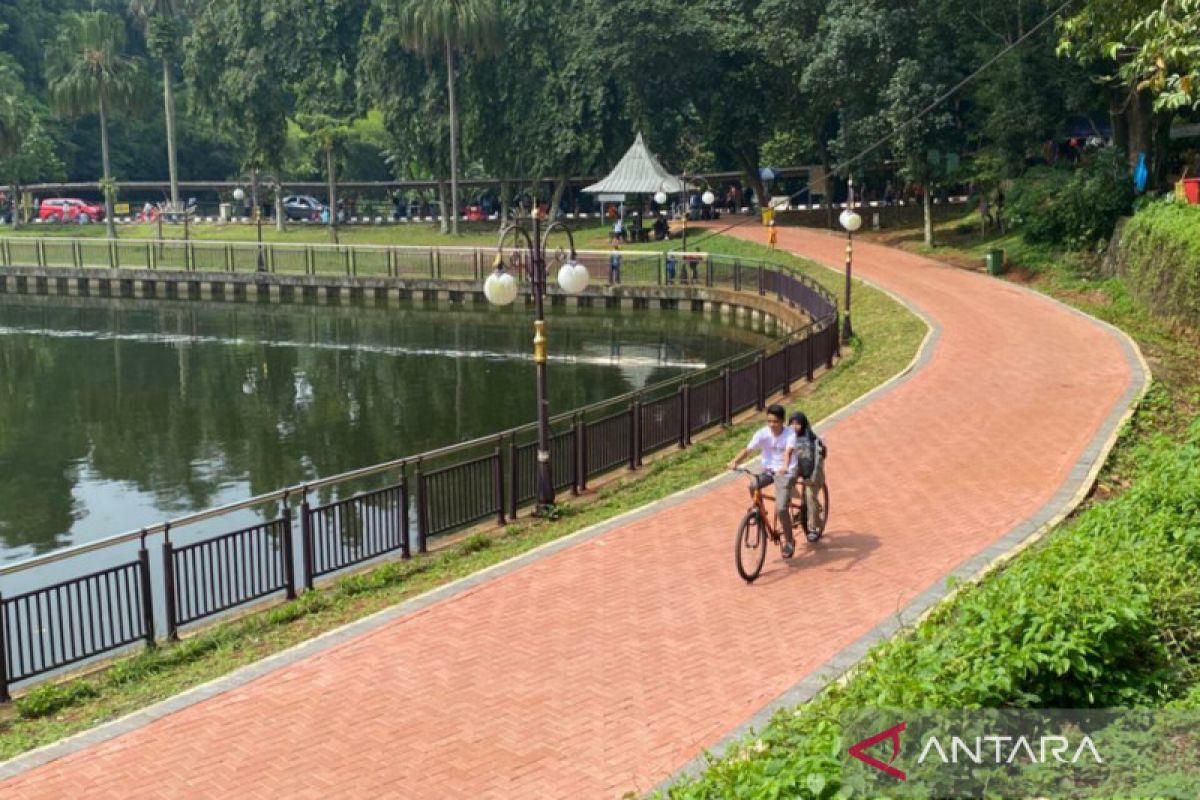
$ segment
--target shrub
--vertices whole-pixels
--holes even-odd
[[[1076,168],[1034,168],[1016,182],[1010,192],[1005,210],[1006,220],[1023,231],[1027,240],[1034,243],[1081,248],[1091,246],[1110,237],[1118,219],[1130,212],[1134,199],[1133,185],[1123,154],[1111,147],[1097,152]]]
[[[1118,247],[1117,262],[1118,270],[1136,296],[1158,314],[1178,318],[1194,326],[1200,326],[1200,207],[1174,202],[1160,202],[1148,206],[1133,217],[1125,227]]]

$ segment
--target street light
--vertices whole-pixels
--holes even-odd
[[[527,231],[519,219],[505,227],[499,235],[497,254],[494,261],[495,270],[484,283],[484,293],[489,302],[502,306],[511,304],[517,297],[518,285],[513,275],[505,270],[504,243],[510,233],[525,240],[530,268],[530,280],[535,304],[534,349],[538,426],[538,438],[536,459],[537,509],[540,514],[555,503],[555,495],[552,477],[549,446],[550,436],[546,365],[546,341],[544,319],[544,298],[547,288],[546,246],[550,234],[560,228],[567,234],[570,250],[565,260],[560,249],[555,257],[562,262],[556,277],[562,290],[569,294],[578,294],[587,288],[589,277],[586,267],[578,263],[574,239],[569,228],[560,222],[551,223],[543,232],[540,228],[540,218],[535,208],[531,218],[531,229]]]
[[[860,229],[862,222],[861,216],[853,210],[853,180],[850,176],[848,183],[848,197],[846,206],[839,218],[839,222],[847,232],[845,278],[845,303],[844,322],[842,330],[842,343],[848,343],[853,335],[851,323],[851,289],[853,242],[853,233]]]
[[[262,231],[261,208],[256,204],[254,211],[254,216],[256,224],[258,248],[256,268],[258,272],[266,272],[263,244]],[[234,199],[240,204],[245,198],[245,192],[239,185],[233,192]]]

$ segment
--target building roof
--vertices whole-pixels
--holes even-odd
[[[667,172],[657,159],[648,150],[639,131],[633,144],[609,174],[598,182],[586,187],[582,191],[595,194],[603,193],[624,194],[653,194],[661,190],[669,194],[683,191],[685,187],[682,181]]]

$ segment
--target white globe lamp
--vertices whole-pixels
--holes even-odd
[[[484,295],[490,303],[500,306],[506,306],[513,303],[518,293],[517,283],[512,275],[499,268],[486,279],[484,286]]]
[[[558,272],[558,282],[563,291],[572,295],[581,293],[588,287],[589,275],[587,268],[574,260],[569,260],[561,266]]]
[[[655,193],[654,198],[655,203],[659,205],[664,205],[667,201],[668,198],[666,193],[660,189],[659,191]]]
[[[845,230],[851,233],[858,231],[861,228],[862,220],[861,216],[852,210],[846,209],[839,215],[839,221]]]
[[[245,195],[244,191],[240,186],[233,191],[233,197],[236,201],[240,202],[244,199]]]
[[[712,205],[715,201],[715,197],[714,193],[710,190],[706,190],[702,196],[702,202],[706,205]]]

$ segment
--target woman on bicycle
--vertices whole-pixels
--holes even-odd
[[[819,523],[826,511],[820,506],[820,491],[824,484],[824,472],[823,465],[826,452],[825,444],[814,432],[805,414],[796,411],[788,420],[789,426],[794,435],[789,453],[789,474],[803,481],[805,496],[810,522],[807,533],[807,541],[814,542],[820,538],[821,527]]]
[[[775,515],[784,540],[782,552],[784,558],[789,558],[794,554],[795,546],[789,510],[790,497],[795,483],[795,473],[787,469],[791,452],[794,448],[795,434],[784,423],[787,411],[778,404],[766,408],[767,424],[756,432],[743,450],[728,463],[729,470],[736,469],[742,461],[756,450],[761,451],[763,471],[758,477],[755,487],[762,488],[774,482],[775,488]]]

